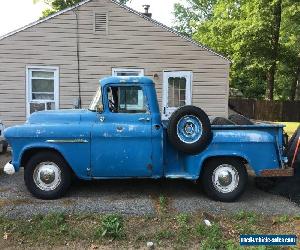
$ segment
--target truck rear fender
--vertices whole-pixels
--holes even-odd
[[[226,158],[237,159],[241,161],[244,165],[248,164],[251,170],[255,170],[251,167],[251,164],[247,156],[242,154],[238,154],[232,153],[233,154],[226,153],[222,154],[214,155],[209,155],[202,159],[199,166],[200,166],[199,172],[199,176],[200,178],[203,171],[203,169],[208,162],[213,159],[220,158]]]

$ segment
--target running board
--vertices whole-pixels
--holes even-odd
[[[262,177],[287,177],[294,176],[294,168],[287,168],[285,169],[269,169],[263,170],[261,171],[259,176]]]

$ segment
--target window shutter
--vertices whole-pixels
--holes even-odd
[[[106,13],[95,13],[94,16],[94,32],[97,33],[99,33],[98,32],[107,34],[108,28],[108,14]]]

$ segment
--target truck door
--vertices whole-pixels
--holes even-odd
[[[91,158],[91,173],[93,177],[144,177],[151,176],[152,172],[152,161],[151,157],[152,153],[151,128],[151,115],[148,108],[146,96],[142,87],[137,85],[136,86],[120,85],[121,86],[112,85],[105,88],[104,93],[104,103],[108,103],[103,114],[99,114],[99,122],[95,123],[92,131]]]

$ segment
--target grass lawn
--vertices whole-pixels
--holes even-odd
[[[4,217],[0,217],[0,249],[19,249],[32,248],[63,249],[67,247],[71,249],[146,249],[147,242],[153,242],[156,249],[207,249],[242,250],[246,248],[239,246],[239,234],[299,234],[300,217],[284,215],[280,216],[274,216],[262,215],[251,212],[240,211],[235,214],[225,216],[199,213],[190,214],[182,213],[175,213],[167,209],[167,205],[163,202],[160,206],[160,211],[157,215],[149,216],[132,216],[110,215],[90,214],[72,215],[56,213],[43,216],[36,216],[31,219],[9,219]],[[246,249],[285,249],[280,247],[267,247],[253,248],[255,247]],[[206,226],[203,219],[209,219],[211,226]]]
[[[284,131],[288,134],[289,138],[291,137],[297,128],[300,124],[300,122],[277,122],[277,123],[286,125],[286,128],[285,126]]]

